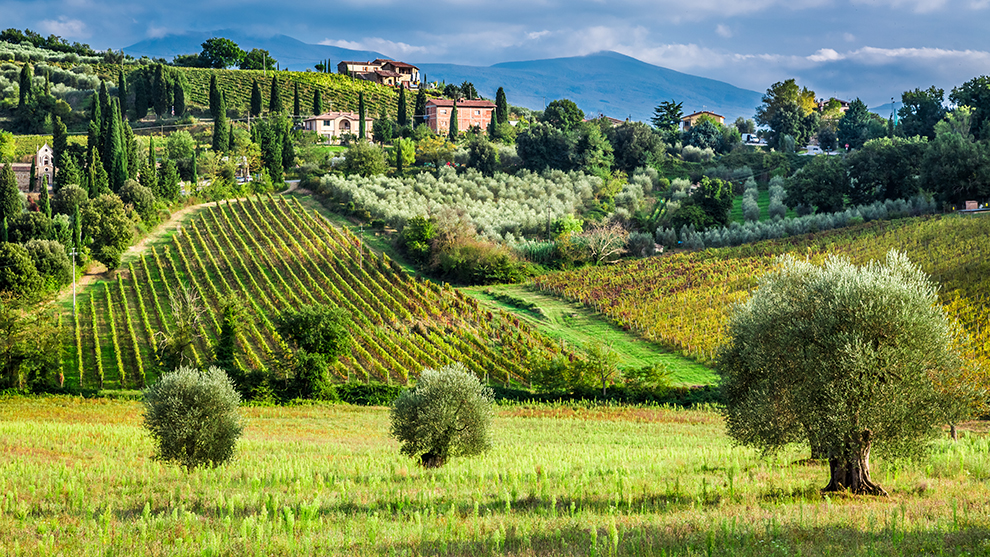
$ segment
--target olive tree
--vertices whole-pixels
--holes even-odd
[[[872,448],[895,456],[921,452],[959,405],[960,396],[978,396],[977,390],[953,389],[952,394],[941,386],[961,376],[962,361],[956,350],[954,329],[938,303],[935,286],[905,255],[892,251],[883,263],[873,262],[859,268],[843,258],[830,258],[820,266],[784,255],[776,269],[763,277],[752,297],[735,307],[728,326],[729,339],[716,360],[725,402],[728,433],[737,441],[771,453],[791,443],[810,443],[828,458],[831,477],[824,491],[848,490],[858,494],[887,495],[870,477],[870,456]]]
[[[414,388],[405,390],[393,403],[390,411],[391,433],[401,444],[401,453],[419,459],[424,467],[432,468],[443,466],[450,457],[478,455],[492,447],[489,429],[492,416],[493,393],[490,388],[486,387],[459,362],[442,367],[438,370],[424,369]]]
[[[191,367],[181,366],[173,371],[163,374],[157,383],[144,390],[144,425],[155,442],[157,459],[174,462],[191,469],[201,465],[215,466],[232,459],[236,442],[243,429],[239,413],[240,397],[226,373],[217,367],[211,367],[204,372]]]

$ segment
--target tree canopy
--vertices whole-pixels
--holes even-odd
[[[277,62],[267,50],[255,48],[246,53],[240,63],[239,68],[243,70],[275,70]]]
[[[572,101],[568,99],[558,99],[550,102],[544,110],[541,121],[564,131],[568,131],[576,127],[584,118],[584,112]]]
[[[207,67],[218,68],[225,68],[238,65],[245,59],[246,54],[236,43],[229,39],[218,37],[213,37],[202,43],[202,51],[199,55],[203,65]]]

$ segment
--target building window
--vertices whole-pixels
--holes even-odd
[[[447,113],[446,109],[440,109],[439,113],[444,115],[448,114]]]
[[[330,120],[324,120],[323,122],[323,126],[326,127],[332,127],[332,121]]]
[[[479,110],[475,110],[475,115],[480,115],[481,113],[481,111]]]

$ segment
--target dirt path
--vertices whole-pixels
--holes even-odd
[[[206,202],[185,207],[171,214],[169,220],[161,224],[126,250],[121,259],[124,262],[141,253],[149,243],[156,241],[166,234],[174,231],[180,226],[184,218],[192,212],[196,211],[215,202]],[[107,271],[105,266],[94,260],[90,265],[88,269],[76,282],[76,289],[77,293],[96,280],[106,277]],[[71,299],[72,293],[72,285],[69,285],[53,299],[52,303],[59,304]],[[295,191],[298,187],[299,180],[287,181],[289,187],[277,194],[282,195]],[[240,198],[233,201],[240,201],[246,198]]]

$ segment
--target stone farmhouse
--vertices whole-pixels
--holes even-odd
[[[344,134],[358,135],[360,125],[360,117],[357,113],[349,112],[329,112],[310,117],[303,121],[303,130],[314,131],[327,141],[337,143]],[[366,134],[370,136],[373,124],[373,118],[365,117]]]
[[[420,75],[418,67],[407,63],[386,59],[377,59],[369,62],[341,61],[338,65],[338,73],[350,75],[357,78],[375,82],[380,84],[392,86],[400,86],[408,88],[418,88],[420,83]]]
[[[484,131],[490,123],[496,105],[492,101],[482,100],[465,100],[433,99],[426,102],[426,124],[434,133],[443,134],[448,132],[450,125],[450,121],[455,103],[457,108],[457,129],[464,132],[475,125]]]
[[[53,153],[52,149],[47,143],[39,148],[35,156],[35,183],[32,188],[30,183],[31,167],[31,163],[10,163],[13,169],[16,177],[19,190],[23,192],[34,191],[40,191],[40,186],[43,182],[43,177],[47,176],[50,191],[52,189],[55,172]]]
[[[710,117],[720,124],[724,124],[725,117],[710,111],[699,111],[681,118],[684,132],[688,130],[697,123],[698,119],[705,115]]]

